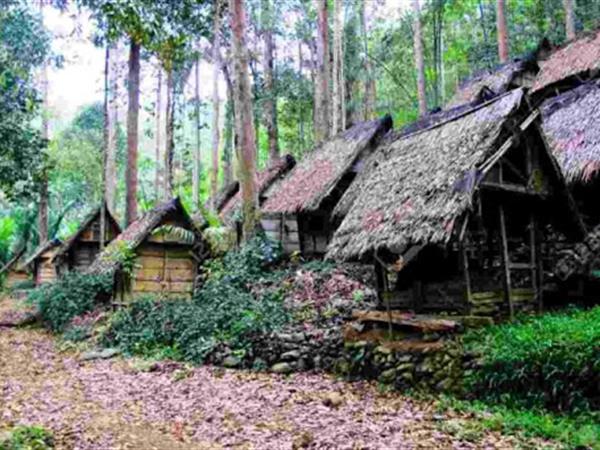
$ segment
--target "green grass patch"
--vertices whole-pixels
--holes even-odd
[[[0,450],[49,450],[54,448],[54,443],[52,435],[50,432],[43,428],[38,426],[18,426],[8,430],[6,433],[0,433]]]
[[[583,413],[600,409],[600,307],[588,310],[571,309],[565,312],[545,314],[541,316],[521,318],[518,322],[489,327],[466,334],[464,341],[467,349],[480,355],[480,366],[466,377],[466,391],[471,393],[477,398],[509,406],[545,409],[561,412]]]
[[[445,396],[440,398],[438,405],[439,409],[445,412],[450,410],[462,413],[469,413],[473,414],[478,426],[470,427],[469,432],[480,427],[487,430],[500,432],[526,438],[541,438],[557,442],[570,449],[578,447],[585,448],[600,449],[600,422],[597,414],[578,414],[560,415],[541,410],[522,409],[495,404],[491,405],[480,401],[467,401]]]

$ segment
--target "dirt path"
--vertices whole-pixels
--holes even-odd
[[[38,424],[52,430],[57,438],[59,448],[94,449],[289,449],[296,448],[341,449],[404,449],[523,448],[523,442],[494,433],[481,433],[470,443],[441,431],[440,423],[448,419],[436,416],[429,406],[395,394],[381,394],[374,386],[364,383],[345,383],[324,375],[300,374],[287,377],[205,367],[186,369],[175,363],[160,363],[152,371],[142,370],[140,360],[119,360],[80,362],[74,352],[59,353],[56,339],[41,330],[0,328],[0,430],[16,424]],[[327,406],[325,400],[333,393],[340,393],[342,403],[337,406]]]

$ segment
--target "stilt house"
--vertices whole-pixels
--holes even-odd
[[[539,112],[531,113],[525,101],[523,89],[516,89],[456,116],[413,134],[389,139],[377,153],[376,161],[352,188],[355,196],[329,247],[328,257],[342,260],[369,259],[375,263],[381,298],[385,306],[420,311],[448,311],[497,317],[513,315],[516,310],[538,308],[542,305],[542,263],[540,252],[545,240],[544,225],[552,223],[577,238],[583,235],[583,228],[558,166],[545,146],[539,128]]]
[[[331,214],[336,204],[358,173],[362,171],[366,160],[376,148],[381,139],[392,127],[391,117],[387,116],[380,119],[357,124],[316,148],[297,164],[287,177],[267,191],[267,197],[262,208],[262,216],[261,225],[269,237],[282,243],[285,253],[299,251],[306,256],[324,255],[328,244],[336,227]]]
[[[85,218],[75,233],[60,246],[56,251],[52,261],[57,267],[60,274],[70,271],[74,271],[83,272],[93,263],[100,251],[101,207],[97,207]],[[116,236],[120,234],[121,230],[117,222],[106,205],[104,209],[105,221],[105,229],[104,244],[105,246],[113,240]]]
[[[125,303],[136,297],[143,295],[152,294],[165,298],[191,298],[197,284],[199,268],[205,257],[207,248],[200,232],[177,197],[159,205],[145,214],[133,223],[114,239],[96,259],[90,268],[89,273],[96,274],[109,273],[115,278],[113,300],[117,303]]]
[[[2,277],[5,273],[6,277],[4,285],[10,289],[20,283],[21,283],[31,280],[31,274],[23,265],[26,248],[24,245],[20,250],[16,252],[13,256],[0,270],[0,277]]]
[[[60,275],[60,268],[56,265],[53,262],[54,257],[62,244],[62,241],[58,239],[52,239],[40,245],[23,265],[25,269],[30,271],[33,275],[33,280],[36,286],[47,283],[54,282]]]

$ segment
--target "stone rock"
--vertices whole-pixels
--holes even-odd
[[[283,374],[287,374],[292,372],[293,370],[292,366],[289,363],[285,362],[275,363],[271,368],[271,371],[275,373]]]
[[[415,364],[408,362],[407,363],[403,363],[398,365],[396,368],[398,372],[411,372],[414,370],[415,366]]]
[[[380,345],[375,348],[374,351],[376,353],[384,355],[391,355],[393,350],[388,347]]]
[[[396,360],[399,363],[406,363],[412,361],[412,356],[410,355],[404,355],[397,357]]]
[[[292,350],[287,352],[286,352],[281,355],[280,358],[283,361],[288,361],[286,362],[298,360],[301,356],[301,355],[300,351],[296,350]]]
[[[453,380],[449,378],[444,378],[444,379],[437,383],[435,387],[436,391],[442,392],[450,390],[454,385],[454,380]]]
[[[109,359],[119,354],[120,354],[120,350],[113,348],[107,348],[100,350],[93,350],[85,352],[81,355],[80,359],[83,361],[87,361],[99,359]]]
[[[337,408],[338,407],[343,403],[343,398],[340,393],[334,392],[333,392],[326,394],[326,395],[323,399],[323,404],[326,406]]]
[[[240,359],[234,356],[228,356],[223,360],[222,365],[227,368],[234,368],[238,367],[241,363]]]

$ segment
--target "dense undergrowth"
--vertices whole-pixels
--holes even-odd
[[[524,318],[517,322],[491,327],[464,335],[467,348],[481,355],[481,365],[466,379],[467,390],[477,397],[493,402],[525,407],[543,408],[559,412],[586,412],[600,409],[600,306],[589,310],[572,310]]]
[[[17,426],[5,433],[0,434],[0,450],[50,450],[54,448],[54,440],[52,434],[44,428],[36,426]]]
[[[277,273],[271,270],[279,260],[281,255],[276,245],[262,238],[256,238],[240,249],[230,252],[222,259],[211,261],[206,267],[206,281],[191,301],[148,298],[140,299],[113,315],[101,340],[104,345],[121,347],[125,352],[150,356],[163,355],[200,364],[219,344],[226,344],[238,354],[246,351],[252,335],[273,331],[287,323],[290,318],[283,304],[283,293],[281,287],[253,292],[249,286],[277,277]]]

